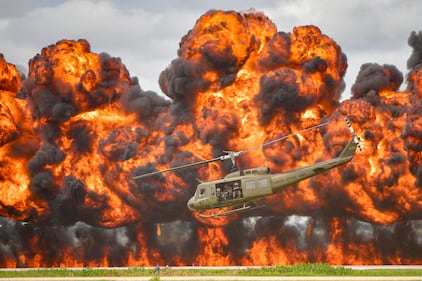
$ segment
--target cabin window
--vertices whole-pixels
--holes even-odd
[[[245,185],[246,189],[254,189],[256,188],[255,181],[253,180],[248,180],[250,181],[245,181]]]
[[[201,199],[206,197],[206,189],[204,188],[199,188],[198,192],[197,193],[197,199]]]
[[[262,179],[258,180],[257,185],[258,183],[258,188],[264,188],[268,187],[268,179]]]

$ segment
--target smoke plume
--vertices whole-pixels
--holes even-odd
[[[262,13],[211,10],[199,18],[191,30],[181,38],[177,56],[157,78],[164,95],[143,90],[137,78],[131,77],[122,60],[105,53],[93,54],[88,41],[63,39],[43,49],[29,61],[28,77],[21,76],[14,65],[0,59],[0,267],[47,267],[185,265],[273,265],[315,262],[335,264],[421,264],[422,257],[422,103],[421,32],[412,32],[408,43],[414,49],[408,61],[407,89],[399,91],[405,77],[394,65],[363,64],[352,88],[352,98],[340,102],[348,60],[340,46],[316,26],[297,26],[290,32],[278,31],[274,23]],[[227,217],[205,219],[187,209],[186,203],[195,191],[198,179],[205,181],[221,178],[232,169],[229,161],[155,176],[139,181],[133,180],[132,176],[221,156],[224,150],[240,151],[327,121],[329,126],[298,135],[251,152],[237,159],[239,168],[268,166],[273,173],[291,170],[336,156],[350,139],[350,133],[342,120],[347,115],[364,144],[364,151],[346,165],[291,186],[263,200],[264,208]]]

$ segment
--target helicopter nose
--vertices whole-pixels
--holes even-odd
[[[187,207],[192,211],[194,211],[195,210],[194,205],[195,205],[193,201],[193,198],[191,198],[188,200]]]

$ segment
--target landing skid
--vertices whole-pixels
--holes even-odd
[[[244,204],[240,207],[236,208],[226,211],[219,212],[215,213],[214,210],[210,213],[212,214],[206,214],[203,212],[202,212],[198,215],[204,218],[211,218],[219,216],[226,216],[250,210],[252,210],[263,207],[265,205],[257,205],[256,202],[249,202],[251,203],[246,203]]]

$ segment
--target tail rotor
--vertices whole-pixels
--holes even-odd
[[[344,120],[350,131],[353,137],[353,140],[357,147],[359,151],[359,152],[363,152],[363,149],[360,138],[361,137],[357,136],[352,126],[348,117],[344,117]]]

